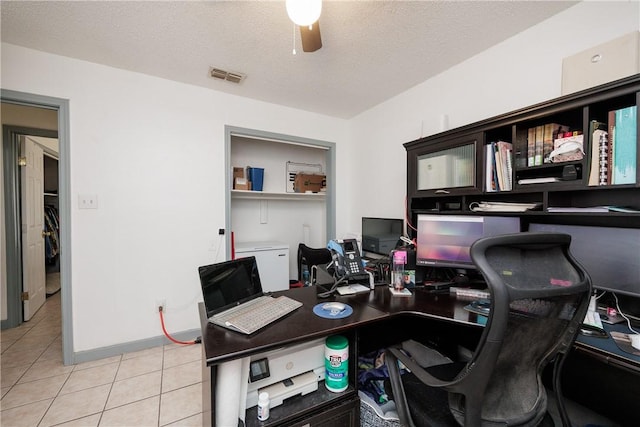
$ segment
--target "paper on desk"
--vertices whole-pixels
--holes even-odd
[[[640,357],[640,351],[632,347],[630,337],[629,339],[629,334],[613,331],[609,333],[614,340],[616,344],[621,350],[635,355]]]
[[[360,284],[351,284],[353,285],[344,286],[340,286],[337,288],[337,292],[341,295],[352,295],[358,293],[365,292],[369,292],[370,288]]]

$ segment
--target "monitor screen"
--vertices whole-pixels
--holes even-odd
[[[436,215],[420,214],[417,219],[417,246],[416,265],[457,268],[474,268],[470,255],[470,247],[478,238],[520,232],[520,217],[513,217],[458,215]]]
[[[402,219],[362,217],[362,250],[383,255],[388,255],[390,251],[394,249],[398,241],[403,234],[403,228],[404,224]]]
[[[640,229],[588,226],[582,226],[551,224],[533,224],[529,225],[529,231],[561,232],[572,236],[570,251],[575,258],[580,262],[590,275],[594,287],[600,289],[633,296],[640,296]]]

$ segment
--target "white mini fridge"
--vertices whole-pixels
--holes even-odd
[[[274,241],[266,241],[264,242],[236,242],[235,247],[235,257],[239,258],[251,256],[255,256],[257,263],[262,286],[264,292],[271,292],[289,289],[289,247],[286,243]]]

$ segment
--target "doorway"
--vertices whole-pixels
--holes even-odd
[[[21,213],[20,172],[16,159],[18,159],[20,136],[29,135],[33,137],[57,137],[59,142],[58,163],[58,191],[57,200],[59,211],[59,233],[58,237],[60,284],[60,292],[62,327],[62,358],[65,365],[74,364],[72,317],[70,263],[71,250],[70,246],[69,153],[69,107],[68,100],[3,90],[0,97],[3,107],[3,134],[2,167],[3,187],[5,243],[2,253],[3,278],[6,285],[2,290],[6,304],[3,308],[2,329],[19,325],[23,319],[22,287],[24,272],[22,261]],[[39,113],[55,111],[57,115],[56,125],[57,130],[30,127],[30,123],[24,121],[24,116],[17,120],[21,125],[9,125],[5,120],[6,107],[27,107]]]

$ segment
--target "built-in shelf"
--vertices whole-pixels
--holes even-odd
[[[311,201],[315,200],[322,201],[326,200],[326,193],[294,193],[272,192],[258,191],[236,190],[231,190],[231,197],[234,199],[244,199],[267,200],[300,200]]]

